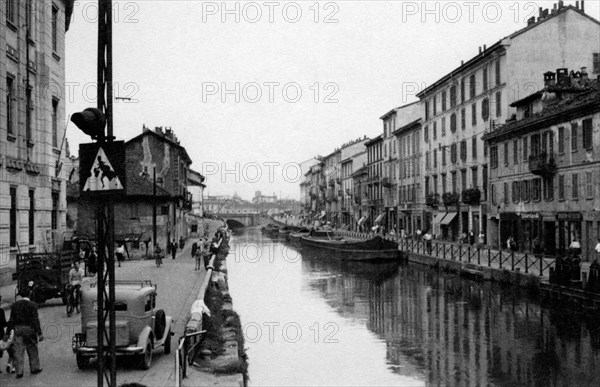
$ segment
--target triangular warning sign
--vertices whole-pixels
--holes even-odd
[[[92,165],[90,172],[90,176],[85,183],[83,191],[97,191],[120,190],[124,189],[123,186],[108,159],[103,149],[100,147]]]

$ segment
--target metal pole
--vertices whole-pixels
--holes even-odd
[[[98,272],[97,287],[97,340],[98,346],[97,355],[97,383],[98,387],[103,387],[104,369],[104,334],[105,332],[103,328],[104,324],[104,277],[105,273],[104,269],[105,255],[105,242],[103,237],[104,233],[104,207],[102,201],[97,204],[96,213],[97,228],[96,231],[98,248],[97,251],[97,268]]]
[[[152,220],[153,234],[153,243],[157,245],[157,223],[156,225],[157,219],[156,198],[156,169],[157,168],[153,167],[153,216]]]

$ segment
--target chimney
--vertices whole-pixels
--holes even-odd
[[[557,11],[557,4],[553,4],[553,9],[551,10],[551,14],[555,14]]]
[[[586,81],[588,80],[588,76],[587,67],[582,67],[580,72],[581,74],[581,78]]]
[[[484,53],[487,49],[487,47],[484,43],[483,48]]]
[[[479,46],[479,54],[483,53],[482,52],[482,48],[483,47]]]
[[[544,74],[544,83],[545,87],[547,87],[552,86],[556,84],[556,74],[553,72],[549,71],[545,73]]]
[[[543,17],[543,7],[539,7],[539,14],[538,19],[542,19]]]
[[[558,4],[558,8],[560,11],[560,9],[564,8],[564,2],[563,0],[559,0]]]
[[[585,12],[584,0],[581,0],[581,11],[584,12]]]
[[[527,22],[527,26],[531,26],[531,25],[535,24],[535,17],[532,17],[528,19]]]
[[[577,0],[575,4],[576,9],[579,9],[579,1]]]
[[[569,81],[568,68],[560,68],[556,70],[557,81],[557,85],[560,86],[569,86]]]

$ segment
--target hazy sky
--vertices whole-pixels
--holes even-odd
[[[127,140],[140,133],[143,125],[172,127],[193,160],[192,168],[206,175],[209,195],[237,193],[248,199],[256,191],[298,198],[300,177],[296,165],[316,155],[326,155],[345,142],[366,135],[373,138],[383,132],[379,117],[391,109],[416,100],[415,90],[421,90],[478,53],[478,46],[489,45],[525,26],[527,18],[538,15],[538,7],[552,8],[552,1],[416,1],[283,1],[229,2],[158,0],[113,2],[113,72],[115,97],[131,97],[132,102],[114,101],[114,127],[117,138]],[[97,1],[76,1],[71,25],[66,40],[67,115],[96,104]],[[73,153],[87,138],[70,123],[67,136]],[[600,1],[586,1],[586,13],[600,19]]]

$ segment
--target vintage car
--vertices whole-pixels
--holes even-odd
[[[172,318],[166,315],[162,309],[157,309],[156,305],[157,287],[149,281],[116,281],[115,288],[116,342],[116,355],[134,356],[142,369],[149,369],[152,359],[153,350],[162,346],[165,354],[169,354],[171,350]],[[74,335],[73,342],[73,350],[76,354],[77,365],[82,370],[89,365],[90,358],[97,357],[97,287],[93,286],[87,289],[82,289],[81,306],[81,326],[82,332]],[[105,347],[109,344],[105,342]]]

